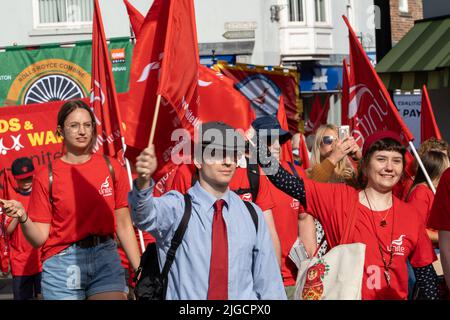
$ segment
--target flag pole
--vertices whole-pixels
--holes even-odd
[[[152,145],[153,143],[155,132],[157,121],[158,116],[160,107],[161,99],[161,95],[158,95],[156,103],[154,115],[152,125],[149,142],[148,146]]]
[[[130,191],[132,190],[133,183],[132,178],[131,167],[128,159],[124,157],[125,161],[125,164],[129,181]],[[138,231],[139,239],[141,250],[141,252],[144,253],[145,251],[145,243],[143,238],[143,234],[141,230],[139,228]],[[122,136],[121,138],[123,151],[125,155],[126,147],[125,138]]]
[[[409,141],[409,144],[418,163],[428,183],[430,188],[433,192],[435,195],[436,191],[436,190],[425,168],[416,150],[412,141]]]

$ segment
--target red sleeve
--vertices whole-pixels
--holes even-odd
[[[441,230],[450,231],[450,169],[447,169],[442,176],[440,182],[438,186],[428,222],[428,227],[437,230]]]
[[[28,212],[29,216],[33,221],[41,223],[51,223],[52,219],[52,207],[50,203],[49,194],[49,183],[48,172],[47,168],[42,168],[35,177],[33,181],[33,186],[31,194],[28,208]]]
[[[119,209],[121,208],[128,207],[128,193],[131,189],[127,171],[125,167],[120,165],[120,163],[115,159],[111,159],[115,173],[115,181],[114,185],[115,189],[115,209]]]
[[[418,239],[416,246],[412,252],[409,257],[411,265],[415,268],[423,267],[433,263],[437,258],[433,248],[431,242],[425,229],[425,225],[421,221],[421,224]]]
[[[422,217],[422,222],[425,224],[427,221],[431,207],[432,203],[432,199],[431,199],[429,194],[426,189],[419,186],[414,189],[411,193],[408,200],[408,203],[412,204],[417,210],[420,214],[421,219]]]
[[[358,200],[356,190],[344,184],[328,183],[319,183],[309,179],[304,179],[306,195],[306,212],[317,218],[322,225],[327,236],[327,240],[332,247],[337,246],[340,242],[344,228],[348,215]]]
[[[263,212],[267,210],[270,210],[275,207],[275,203],[274,203],[272,195],[270,191],[270,182],[266,176],[264,174],[260,168],[260,182],[259,189],[257,197],[255,204],[259,206]]]

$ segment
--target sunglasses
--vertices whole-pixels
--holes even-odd
[[[338,139],[333,136],[324,136],[322,139],[322,143],[325,145],[330,145],[336,140]]]

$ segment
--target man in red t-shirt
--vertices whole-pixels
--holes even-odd
[[[450,290],[450,168],[443,173],[438,186],[433,204],[428,222],[428,227],[439,231],[439,245],[441,257],[441,263],[443,268],[445,279]]]
[[[6,217],[5,224],[5,228],[6,234],[10,236],[10,253],[11,271],[13,278],[13,295],[15,300],[27,300],[37,298],[41,293],[41,278],[42,266],[40,258],[40,250],[32,247],[26,239],[20,227],[18,227],[18,219]],[[31,192],[34,173],[34,167],[32,161],[28,158],[18,158],[12,164],[12,173],[17,184],[17,188],[8,188],[9,194],[4,195],[6,199],[19,201],[27,209]]]

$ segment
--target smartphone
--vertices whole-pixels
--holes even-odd
[[[343,140],[350,136],[350,129],[348,125],[343,125],[338,128],[338,136],[340,140]]]

